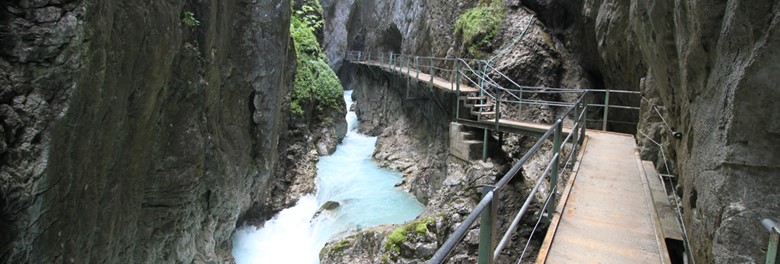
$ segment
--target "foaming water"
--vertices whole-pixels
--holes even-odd
[[[347,135],[332,155],[321,158],[317,165],[317,195],[307,195],[301,198],[295,206],[284,210],[265,223],[262,228],[244,227],[236,231],[233,240],[233,256],[238,264],[261,263],[319,263],[319,252],[326,243],[338,236],[364,228],[385,224],[401,223],[413,219],[423,211],[423,206],[411,195],[393,187],[402,180],[399,174],[379,167],[369,159],[375,148],[376,138],[360,134],[356,131],[357,123],[356,113],[349,111],[346,117],[348,125]],[[335,201],[340,203],[339,207],[330,211],[325,211],[314,217],[317,211],[326,201]],[[352,91],[345,91],[344,97],[348,107],[352,104],[351,95]]]

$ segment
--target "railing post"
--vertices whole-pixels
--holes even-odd
[[[430,63],[431,62],[429,71],[430,73],[430,83],[431,87],[433,87],[434,75],[434,60],[432,56],[430,59]]]
[[[493,109],[495,113],[494,118],[495,116],[495,129],[496,133],[499,133],[499,119],[500,111],[501,95],[498,91],[497,89],[495,95],[496,101],[495,108]]]
[[[605,97],[604,106],[603,123],[602,128],[603,131],[607,131],[608,112],[609,108],[609,89],[606,89]]]
[[[480,77],[479,89],[480,91],[480,96],[485,96],[486,92],[484,88],[485,70],[487,66],[487,64],[483,65],[483,64],[480,60],[478,63],[479,66],[478,70],[482,71],[483,75],[478,77]],[[483,161],[487,161],[488,151],[488,139],[489,131],[488,129],[484,129],[483,138],[483,146],[482,157]],[[486,104],[486,100],[480,100],[480,104]],[[477,120],[478,121],[480,121],[482,115],[478,115]]]
[[[523,105],[523,89],[524,88],[520,87],[519,95],[518,112],[522,111]]]
[[[370,62],[371,58],[371,52],[369,52],[368,51],[367,56],[366,62]]]
[[[776,223],[769,219],[762,220],[762,225],[769,231],[770,235],[767,249],[766,264],[773,264],[777,263],[777,262],[780,257],[778,254],[778,249],[780,242],[780,226]]]
[[[416,78],[418,82],[419,80],[419,75],[420,71],[419,64],[419,56],[416,56],[415,59],[415,66],[414,66],[416,71],[416,75],[415,79]]]
[[[478,264],[493,264],[492,254],[495,247],[495,242],[493,238],[495,237],[495,222],[497,210],[498,200],[497,194],[494,192],[490,207],[483,210],[480,225],[478,257]],[[484,185],[482,191],[483,197],[495,189],[495,186],[489,185]]]
[[[411,64],[410,59],[408,56],[405,61],[404,67],[408,68],[407,69],[407,79],[409,80],[411,77],[410,72],[411,68]]]
[[[556,194],[555,191],[557,184],[559,168],[559,164],[561,145],[561,138],[563,121],[561,119],[557,119],[555,126],[553,145],[553,154],[554,159],[552,162],[550,184],[551,194],[550,202],[546,208],[548,220],[553,216],[555,208],[555,198]]]
[[[574,118],[573,118],[575,125],[572,129],[571,134],[572,132],[572,146],[570,155],[574,155],[574,160],[571,161],[576,164],[576,159],[578,151],[580,134],[579,136],[579,126],[582,125],[580,118],[581,114],[581,103],[579,100],[575,102]]]
[[[357,54],[357,60],[360,61],[361,61],[361,55],[362,55],[360,51],[358,51]]]
[[[459,119],[459,115],[460,105],[459,106],[460,101],[459,96],[460,98],[460,61],[456,59],[456,79],[455,83],[456,87],[456,97],[455,95],[456,104],[455,102],[456,108],[456,120]]]

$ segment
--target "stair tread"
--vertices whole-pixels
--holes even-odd
[[[473,105],[473,107],[492,107],[495,105],[493,104],[477,104]]]
[[[460,97],[460,99],[471,100],[484,100],[488,98],[484,96],[467,96],[465,97]]]
[[[472,114],[485,115],[494,115],[497,113],[493,111],[489,112],[472,112]]]

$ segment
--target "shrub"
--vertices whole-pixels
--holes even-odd
[[[328,110],[340,108],[339,101],[342,97],[343,89],[335,73],[328,65],[326,57],[322,53],[320,46],[313,31],[322,24],[321,18],[310,13],[322,10],[317,0],[310,0],[305,2],[302,11],[296,11],[292,17],[290,30],[294,41],[297,58],[297,64],[295,80],[291,97],[291,112],[299,116],[303,114],[303,106],[312,104],[316,105],[316,110],[322,112]]]
[[[501,0],[494,0],[488,4],[483,3],[479,6],[470,9],[459,16],[456,22],[455,29],[456,34],[460,33],[462,37],[463,43],[467,44],[469,53],[473,54],[477,54],[483,51],[489,51],[492,47],[492,42],[497,34],[505,15],[505,8]]]

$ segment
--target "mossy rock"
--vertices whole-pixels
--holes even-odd
[[[501,0],[494,0],[488,3],[484,2],[478,6],[470,9],[457,17],[455,28],[455,34],[461,33],[463,44],[468,46],[469,53],[476,55],[484,51],[488,51],[492,49],[494,39],[498,34],[501,24],[505,17],[506,9]]]
[[[428,225],[436,221],[435,217],[425,217],[425,218],[412,222],[396,228],[388,234],[383,245],[385,253],[381,257],[383,262],[389,263],[401,254],[401,244],[407,241],[412,236],[422,236],[429,232]]]

